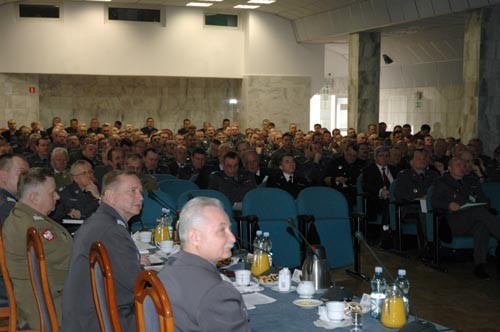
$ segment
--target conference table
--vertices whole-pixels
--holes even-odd
[[[313,323],[319,319],[318,307],[307,309],[296,305],[292,302],[300,298],[295,290],[288,293],[283,293],[264,286],[262,291],[257,292],[275,300],[274,302],[265,304],[258,304],[253,309],[249,309],[248,313],[250,320],[250,325],[253,332],[294,332],[325,331],[324,327],[318,327]],[[372,318],[369,313],[363,315],[363,331],[375,332],[386,331],[395,331],[395,329],[386,328],[381,324],[379,320]],[[235,270],[243,267],[241,262],[227,268],[230,270]],[[336,328],[335,331],[350,331],[350,325]],[[453,331],[442,326],[435,324],[439,331]],[[157,248],[149,245],[149,253],[157,253]],[[144,250],[144,245],[137,242],[138,248]],[[242,293],[244,299],[253,293]],[[322,294],[315,294],[314,299],[319,299]],[[160,256],[156,259],[166,261],[165,257]],[[160,266],[154,266],[154,270],[159,270]],[[409,321],[414,320],[411,316]]]
[[[265,286],[261,293],[277,300],[273,303],[256,305],[255,309],[248,310],[251,328],[255,332],[294,332],[325,331],[325,328],[315,326],[314,322],[319,319],[318,312],[318,308],[305,309],[292,303],[299,298],[297,292],[283,293],[273,290]],[[378,320],[371,317],[370,314],[363,314],[363,331],[371,332],[388,331],[397,331],[397,329],[390,329],[383,326]],[[335,331],[350,331],[350,325],[336,328]],[[435,324],[439,331],[453,331],[442,326]],[[314,298],[318,300],[320,296],[316,294]],[[414,320],[411,317],[409,321]]]

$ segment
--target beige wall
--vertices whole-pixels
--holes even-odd
[[[457,138],[461,137],[461,130],[460,123],[463,100],[464,89],[463,85],[451,85],[447,86],[427,87],[398,89],[380,89],[380,120],[387,123],[390,131],[394,125],[409,123],[413,125],[413,133],[417,132],[422,124],[427,123],[432,127],[431,134],[435,137],[443,137],[452,136]],[[422,92],[422,98],[419,103],[420,107],[417,107],[417,91]]]

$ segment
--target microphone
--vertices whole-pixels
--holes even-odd
[[[407,297],[409,301],[410,308],[413,313],[415,320],[409,323],[408,322],[398,331],[403,332],[438,332],[437,328],[430,322],[419,319],[417,313],[416,309],[407,293],[406,295],[401,288],[397,283],[394,278],[386,267],[379,258],[378,256],[367,242],[364,236],[360,231],[356,231],[354,235],[368,250],[372,256],[383,269],[385,273],[389,278],[392,283],[397,287],[399,291]]]
[[[306,238],[298,229],[293,218],[288,218],[287,221],[289,225],[286,230],[291,235],[298,240],[302,239],[306,245],[307,249],[309,249],[319,260],[320,258],[317,253],[313,250],[312,246]]]
[[[149,198],[157,203],[161,206],[170,210],[170,212],[174,214],[174,217],[178,217],[177,211],[176,211],[174,207],[173,207],[167,202],[162,199],[152,190],[147,190],[147,194],[148,198]]]

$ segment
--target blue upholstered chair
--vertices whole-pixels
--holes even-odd
[[[441,216],[437,215],[433,210],[431,204],[431,200],[433,192],[433,185],[427,191],[426,205],[427,203],[427,216],[426,220],[427,236],[428,241],[434,242],[435,248],[434,258],[437,266],[441,266],[440,248],[446,248],[451,250],[468,249],[472,249],[474,246],[474,240],[472,236],[460,235],[462,236],[453,236],[451,242],[446,242],[441,240],[439,223],[444,221],[440,220]],[[490,236],[490,247],[496,247],[497,243],[496,239]]]
[[[205,189],[200,189],[196,190],[192,190],[182,193],[179,197],[177,201],[177,206],[180,211],[186,203],[192,198],[197,197],[209,197],[218,199],[222,203],[224,210],[228,215],[231,222],[231,229],[233,234],[237,235],[237,225],[234,219],[234,217],[231,203],[225,194],[221,192],[215,190]]]
[[[273,244],[273,265],[278,266],[296,267],[301,264],[300,255],[300,242],[294,233],[287,230],[290,220],[296,220],[297,216],[295,202],[292,196],[287,192],[283,190],[275,188],[257,188],[248,192],[243,199],[243,207],[242,211],[243,217],[255,216],[257,218],[258,226],[263,232],[270,232],[270,236]],[[246,237],[250,239],[254,232],[252,232]]]
[[[176,178],[174,175],[170,174],[155,174],[153,175],[157,180],[159,182],[165,180],[177,179]]]
[[[311,187],[303,190],[298,196],[296,200],[298,215],[309,215],[314,217],[314,223],[321,241],[321,245],[325,247],[330,266],[334,268],[351,265],[354,259],[352,236],[350,228],[348,205],[344,195],[338,191],[334,189],[326,187]]]
[[[175,200],[169,195],[161,191],[143,191],[143,206],[141,212],[141,214],[137,217],[138,221],[131,224],[131,231],[136,231],[142,228],[153,229],[156,225],[156,220],[160,215],[163,207],[170,207],[173,212],[177,209],[177,205]]]
[[[194,182],[189,180],[175,179],[166,179],[168,180],[163,180],[159,182],[160,190],[168,194],[173,198],[176,203],[181,194],[187,191],[200,189]]]

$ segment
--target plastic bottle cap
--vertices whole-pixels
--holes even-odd
[[[398,275],[401,276],[406,276],[406,270],[404,269],[399,269],[398,271]]]
[[[383,267],[377,266],[375,268],[375,273],[382,273],[383,269],[381,268]]]
[[[269,235],[269,232],[265,232],[263,233],[264,237],[269,237],[270,233]]]

